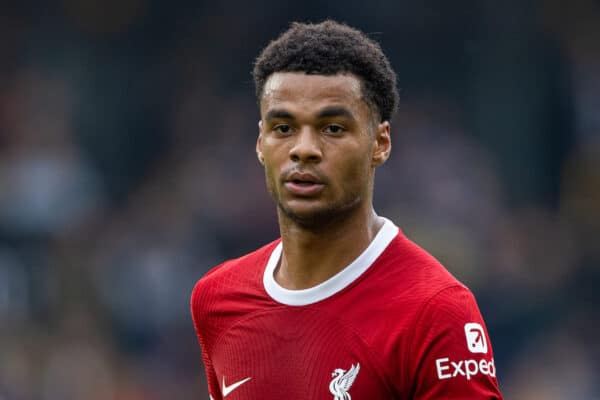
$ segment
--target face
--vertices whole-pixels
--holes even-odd
[[[261,115],[257,145],[257,154],[265,169],[267,187],[278,206],[280,215],[306,227],[318,227],[340,217],[347,216],[358,210],[371,208],[374,170],[387,159],[391,145],[388,122],[374,123],[369,107],[363,99],[360,80],[352,74],[341,74],[329,76],[284,72],[271,75],[265,85],[260,107]]]

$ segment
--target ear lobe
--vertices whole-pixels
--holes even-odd
[[[389,157],[389,153],[387,153],[379,151],[375,153],[372,160],[373,160],[373,165],[377,167],[378,166],[382,165]]]

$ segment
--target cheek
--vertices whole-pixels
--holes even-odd
[[[274,169],[266,162],[265,161],[264,169],[267,187],[268,187],[269,191],[273,192],[276,188],[275,187],[275,181],[276,183],[275,174],[276,176]]]
[[[281,172],[277,166],[277,161],[272,159],[268,153],[267,154],[263,153],[264,155],[264,169],[267,188],[272,195],[276,195],[279,191],[278,190],[278,184]]]
[[[366,156],[367,152],[361,151],[363,152],[357,152],[355,157],[349,158],[339,170],[343,172],[340,180],[342,185],[346,191],[353,191],[355,192],[361,190],[360,188],[365,187],[369,178],[370,164]]]

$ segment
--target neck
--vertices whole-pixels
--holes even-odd
[[[306,289],[317,285],[332,277],[347,266],[365,250],[374,238],[379,230],[383,226],[384,220],[376,215],[373,209],[371,207],[363,210],[359,209],[354,213],[338,220],[321,228],[306,229],[279,212],[279,218],[283,249],[280,263],[275,272],[275,280],[284,288],[294,290]]]

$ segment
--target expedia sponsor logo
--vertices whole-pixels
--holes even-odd
[[[493,358],[489,361],[485,359],[476,360],[470,359],[455,361],[447,357],[436,359],[436,369],[439,380],[454,378],[458,376],[462,376],[469,380],[474,376],[480,374],[496,377],[496,369]],[[488,347],[485,332],[481,324],[474,322],[464,324],[464,331],[468,350],[472,353],[488,354]]]
[[[496,377],[496,369],[493,358],[489,361],[485,359],[482,359],[478,361],[472,359],[456,361],[451,360],[447,357],[443,358],[436,359],[436,369],[439,380],[454,378],[458,376],[462,376],[469,380],[474,376],[479,374],[486,375],[493,377]]]
[[[467,346],[470,352],[475,353],[479,353],[486,354],[488,350],[485,334],[483,327],[478,323],[467,323],[464,327],[465,336],[466,338]]]

